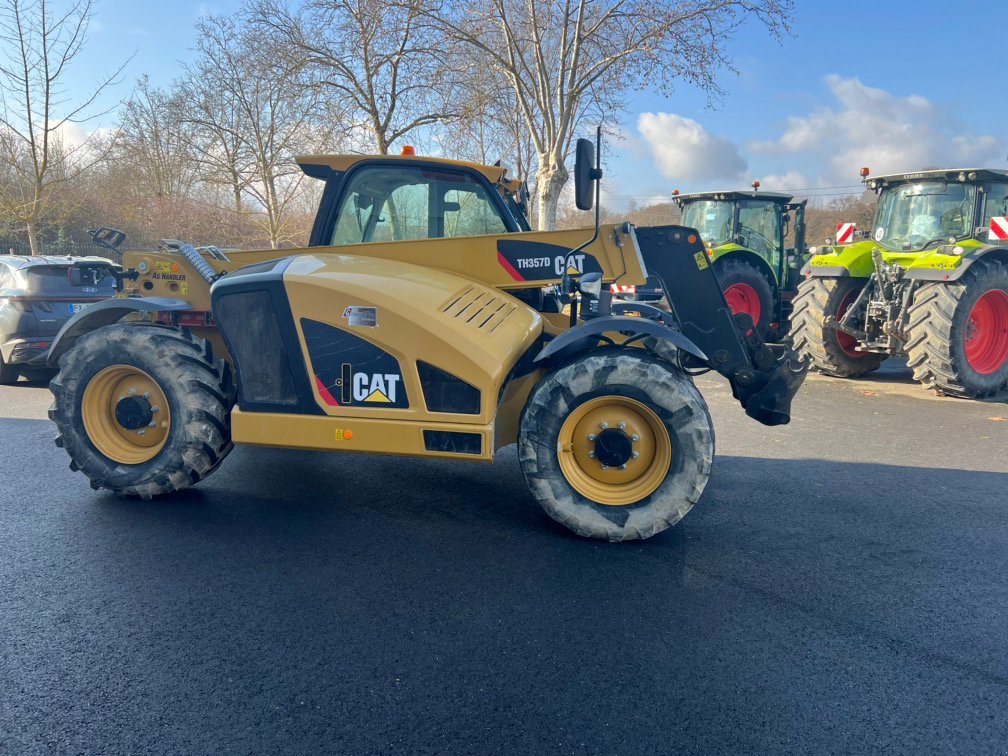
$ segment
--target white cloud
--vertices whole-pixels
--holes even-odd
[[[1005,151],[1004,141],[996,136],[971,134],[949,112],[927,98],[916,95],[899,96],[882,89],[867,86],[858,79],[831,75],[825,81],[837,104],[818,108],[805,115],[788,117],[785,131],[775,140],[750,143],[748,147],[751,153],[793,160],[804,156],[813,160],[821,183],[853,183],[860,165],[869,165],[875,174],[910,171],[930,167],[961,167],[1000,163]]]
[[[761,189],[772,191],[791,191],[807,189],[814,186],[816,184],[799,171],[791,170],[781,174],[772,174],[761,177],[759,177]]]
[[[686,180],[737,179],[747,170],[747,162],[740,154],[737,145],[726,138],[713,135],[696,121],[673,113],[642,113],[638,119],[638,129],[649,146],[660,173],[667,178]]]

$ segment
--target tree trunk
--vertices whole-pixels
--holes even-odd
[[[538,228],[542,231],[551,231],[556,229],[556,224],[560,195],[567,182],[569,174],[561,161],[552,161],[540,156],[540,168],[537,174],[538,216]]]
[[[41,251],[38,245],[37,232],[35,222],[31,221],[26,224],[26,228],[30,249],[31,255],[40,255]]]

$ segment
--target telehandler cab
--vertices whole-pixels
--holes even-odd
[[[55,400],[50,413],[73,468],[86,474],[94,487],[147,498],[192,486],[215,469],[235,444],[492,461],[496,451],[515,442],[527,486],[548,514],[581,535],[618,540],[646,538],[676,523],[700,497],[711,470],[715,440],[707,408],[690,375],[711,368],[726,376],[747,414],[768,426],[789,422],[790,403],[805,375],[804,365],[765,345],[744,316],[738,324],[725,304],[696,231],[678,226],[638,229],[628,224],[598,226],[598,167],[592,142],[579,140],[576,165],[576,206],[596,210],[596,231],[530,232],[523,216],[521,183],[507,179],[504,168],[413,156],[316,156],[299,159],[304,172],[326,182],[308,249],[204,254],[185,244],[158,253],[126,253],[119,298],[84,311],[60,332],[48,358],[61,369],[51,385]],[[663,278],[675,315],[638,303],[613,303],[606,284],[644,282],[648,271]],[[572,312],[553,312],[548,298],[558,285]]]
[[[1008,383],[1008,171],[986,169],[951,169],[872,177],[866,167],[860,172],[868,188],[880,194],[872,233],[850,244],[814,248],[794,301],[792,332],[794,346],[821,372],[843,377],[856,377],[877,369],[888,356],[905,355],[917,381],[944,394],[970,398],[989,397]]]

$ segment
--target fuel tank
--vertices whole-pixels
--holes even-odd
[[[541,342],[543,323],[540,314],[506,293],[460,275],[399,261],[344,254],[307,254],[250,266],[225,276],[212,286],[212,308],[236,367],[239,401],[232,419],[235,442],[277,444],[277,433],[296,434],[283,445],[412,454],[491,455],[494,416],[500,393],[513,368]]]

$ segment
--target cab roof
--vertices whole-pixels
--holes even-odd
[[[1008,170],[977,168],[956,168],[954,169],[934,169],[915,172],[874,176],[869,176],[867,181],[875,181],[885,184],[897,184],[923,180],[935,180],[960,181],[960,175],[964,176],[967,181],[1008,180]]]
[[[311,169],[321,167],[343,173],[360,162],[401,162],[409,164],[428,164],[463,167],[477,171],[494,184],[502,184],[511,189],[512,185],[516,185],[513,190],[517,189],[517,182],[506,177],[507,169],[501,166],[489,166],[471,162],[432,157],[409,155],[371,155],[346,154],[342,155],[311,155],[299,156],[294,158],[305,174],[317,178],[322,178],[321,172]]]
[[[785,193],[766,191],[755,192],[751,190],[744,190],[712,191],[677,195],[673,198],[677,201],[717,200],[722,201],[748,199],[762,199],[776,203],[785,204],[792,201],[793,196]]]

